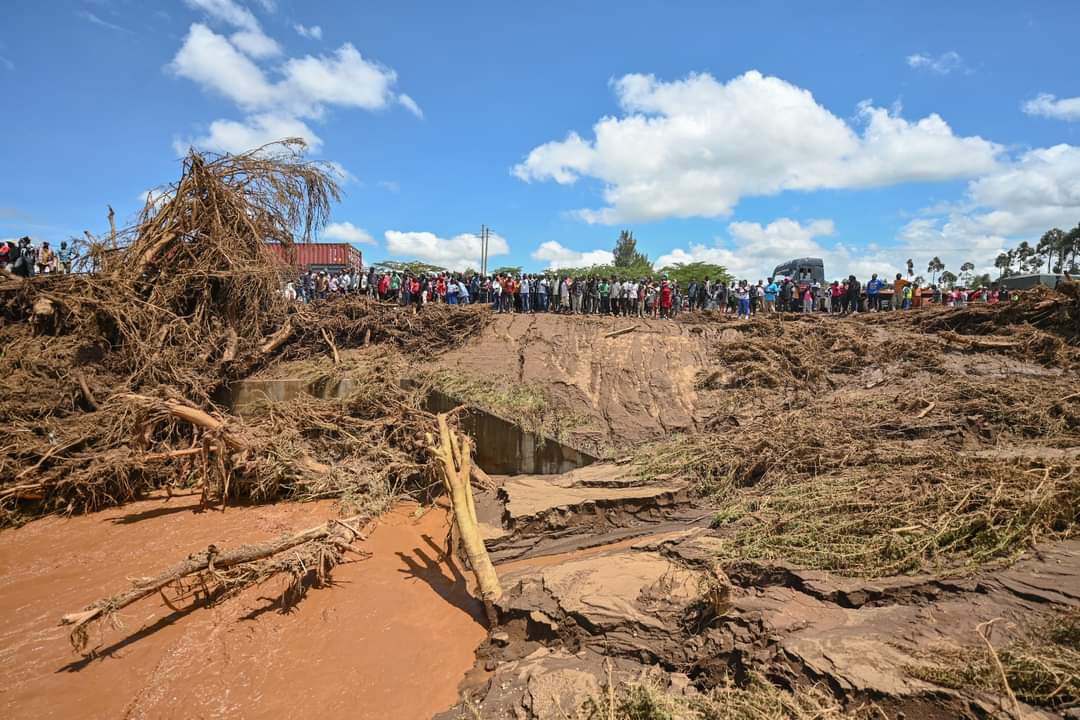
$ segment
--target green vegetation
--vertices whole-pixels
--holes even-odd
[[[397,272],[408,273],[415,275],[430,273],[447,273],[451,271],[443,267],[418,261],[405,262],[393,261],[382,261],[373,266],[378,270],[384,269]]]
[[[997,652],[1009,689],[1021,700],[1032,705],[1056,709],[1076,706],[1080,701],[1080,611],[1074,609],[1038,624],[1019,639]],[[969,689],[976,688],[997,692],[1005,691],[1001,681],[1001,675],[988,649],[983,646],[980,651],[934,649],[932,663],[905,668],[908,674],[923,680],[954,689]]]

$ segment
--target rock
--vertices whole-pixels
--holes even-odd
[[[559,628],[559,624],[543,612],[538,610],[534,610],[529,613],[530,620],[538,624],[545,625],[553,632],[557,631]]]
[[[536,720],[561,720],[577,716],[579,708],[590,698],[599,697],[601,693],[600,685],[596,677],[589,672],[567,668],[532,675],[529,679],[526,693],[522,703],[530,712],[530,717]]]
[[[508,633],[503,631],[499,631],[491,634],[490,639],[494,644],[504,647],[508,645],[510,641],[510,637]]]
[[[691,680],[686,674],[680,673],[671,673],[669,676],[670,689],[672,693],[679,695],[685,695],[692,694],[691,690],[696,692],[696,688],[692,684]]]

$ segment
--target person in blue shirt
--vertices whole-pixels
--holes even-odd
[[[880,296],[879,294],[883,284],[878,278],[876,272],[866,285],[866,290],[868,311],[875,312],[880,309]]]
[[[768,277],[768,284],[764,290],[764,302],[766,313],[774,313],[776,309],[776,301],[779,291],[779,287],[775,282],[773,277]]]

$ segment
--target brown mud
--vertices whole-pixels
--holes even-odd
[[[697,390],[697,371],[707,363],[708,344],[699,329],[687,324],[632,318],[574,317],[541,314],[498,316],[467,346],[444,353],[435,361],[438,369],[470,377],[498,378],[507,383],[533,386],[542,392],[552,412],[560,415],[568,444],[602,456],[628,444],[665,433],[691,430],[702,427],[715,408],[715,400]],[[633,326],[635,331],[607,338],[609,332]]]
[[[355,546],[366,555],[336,568],[333,587],[314,590],[286,615],[278,611],[274,581],[209,608],[174,613],[159,600],[149,599],[122,612],[123,626],[90,636],[98,656],[89,659],[73,653],[57,621],[62,614],[125,586],[130,576],[153,573],[170,559],[213,543],[224,545],[262,540],[337,516],[333,503],[283,504],[198,512],[198,496],[149,500],[70,519],[49,517],[5,533],[0,548],[0,716],[7,718],[302,718],[316,713],[325,718],[422,718],[454,703],[461,678],[473,664],[473,650],[485,635],[480,605],[473,599],[457,566],[441,559],[448,528],[445,510],[433,508],[416,517],[416,505],[405,504],[384,517],[367,540]]]

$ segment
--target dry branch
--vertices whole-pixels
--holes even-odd
[[[359,526],[369,518],[359,515],[343,520],[335,520],[266,543],[221,550],[214,545],[166,569],[156,576],[135,581],[132,588],[96,602],[81,611],[67,614],[61,618],[60,625],[71,625],[70,640],[77,651],[85,650],[88,640],[88,623],[105,619],[137,601],[171,587],[177,590],[181,599],[191,594],[183,582],[196,578],[199,585],[231,593],[285,571],[294,576],[282,600],[297,599],[301,584],[309,566],[317,573],[316,582],[323,584],[350,544],[363,536]],[[281,564],[268,564],[260,562],[287,552],[292,551]],[[304,563],[304,558],[316,561]]]

